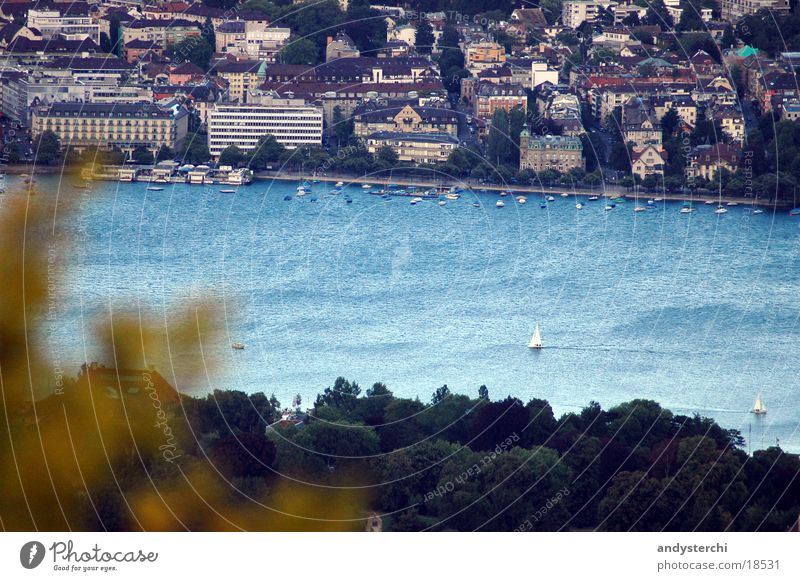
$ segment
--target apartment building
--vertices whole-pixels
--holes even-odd
[[[789,4],[788,0],[720,0],[719,4],[721,13],[721,18],[730,22],[736,22],[746,15],[753,14],[759,10],[763,9],[767,9],[773,12],[785,12],[789,11]]]
[[[194,36],[200,36],[201,28],[198,23],[183,19],[170,20],[152,19],[141,19],[122,24],[123,33],[122,37],[123,45],[127,45],[135,40],[144,41],[156,44],[164,48]]]
[[[63,147],[69,147],[79,151],[97,147],[105,149],[119,149],[129,154],[138,147],[145,147],[154,153],[163,145],[177,149],[186,137],[188,128],[188,114],[182,108],[174,111],[146,103],[136,104],[104,103],[57,103],[35,109],[32,118],[32,133],[35,137],[48,130],[57,134]]]
[[[28,11],[27,26],[39,31],[44,39],[50,39],[59,35],[68,40],[82,40],[89,39],[99,45],[100,41],[100,25],[88,14],[88,5],[77,3],[71,3],[61,6],[57,4],[44,8],[33,8]]]
[[[503,109],[510,111],[518,106],[527,111],[527,95],[521,85],[509,84],[480,83],[475,92],[474,99],[474,116],[489,121],[498,109]]]
[[[247,101],[248,91],[257,89],[265,80],[266,63],[259,61],[241,61],[237,62],[223,62],[216,67],[215,71],[218,77],[223,79],[227,82],[228,88],[229,98],[243,103]]]
[[[506,56],[504,47],[498,43],[489,41],[482,41],[469,44],[466,48],[466,58],[465,67],[474,74],[479,71],[500,66],[506,61]]]
[[[420,106],[408,103],[396,105],[383,102],[371,101],[357,108],[353,114],[355,124],[354,131],[355,135],[363,137],[376,133],[396,132],[401,133],[442,133],[457,136],[458,130],[458,123],[456,114],[452,110],[441,107],[434,107]]]
[[[437,133],[376,132],[368,136],[366,140],[369,153],[375,154],[383,147],[388,146],[396,152],[399,161],[421,164],[433,164],[445,162],[454,149],[458,147],[459,142],[457,138],[449,134]]]
[[[569,28],[576,29],[584,22],[588,22],[593,23],[597,18],[601,4],[592,0],[570,0],[562,3],[562,21],[563,25]]]
[[[520,135],[520,170],[526,169],[536,172],[547,170],[556,170],[560,172],[566,172],[573,168],[584,169],[585,163],[582,153],[583,148],[581,139],[577,137],[546,135],[548,136],[532,136],[524,129]]]
[[[244,150],[251,150],[255,148],[260,137],[269,134],[274,136],[278,142],[290,149],[306,145],[320,145],[322,141],[323,125],[323,113],[320,107],[307,105],[303,99],[284,99],[262,95],[257,101],[246,104],[215,104],[208,113],[208,146],[212,156],[217,157],[227,146],[234,145]]]

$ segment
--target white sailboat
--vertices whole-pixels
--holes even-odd
[[[541,337],[540,330],[538,323],[537,323],[535,328],[531,339],[528,345],[529,349],[539,349],[543,348]]]
[[[763,402],[761,398],[761,394],[759,393],[756,398],[754,404],[753,408],[750,412],[757,415],[762,415],[767,413],[767,409]]]

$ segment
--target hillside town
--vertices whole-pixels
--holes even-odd
[[[539,5],[506,3],[489,11],[465,2],[426,2],[377,5],[355,0],[278,4],[268,0],[184,2],[153,0],[26,1],[4,0],[0,5],[0,96],[5,164],[56,164],[63,160],[146,167],[189,165],[247,167],[257,173],[298,167],[306,175],[362,175],[383,169],[432,170],[457,178],[490,183],[636,186],[667,191],[705,190],[755,198],[793,200],[800,170],[795,153],[800,141],[800,91],[795,72],[800,52],[771,42],[767,19],[787,30],[798,25],[787,0],[673,0],[643,1],[542,0]]]

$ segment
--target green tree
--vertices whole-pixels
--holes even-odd
[[[156,161],[160,161],[171,160],[175,157],[175,151],[167,145],[162,145],[159,149],[156,156]]]
[[[340,146],[348,143],[354,132],[354,119],[351,117],[345,117],[340,106],[336,105],[333,110],[333,131],[338,143]]]
[[[143,146],[138,146],[131,152],[131,160],[140,165],[152,165],[154,162],[154,157],[152,152],[147,147]]]
[[[213,53],[213,48],[205,38],[201,36],[193,36],[168,46],[167,53],[174,63],[191,62],[204,70],[208,70],[210,59]]]
[[[508,163],[512,158],[513,155],[508,114],[505,109],[499,108],[494,113],[491,121],[491,125],[487,141],[486,150],[487,159],[496,166]]]
[[[60,158],[61,146],[60,141],[57,134],[50,130],[46,130],[39,136],[34,148],[34,155],[37,162],[46,165],[58,160]]]
[[[386,145],[379,148],[376,154],[376,162],[380,168],[390,168],[396,166],[398,162],[398,156],[396,152],[392,147]]]
[[[278,61],[284,64],[303,65],[313,65],[320,61],[318,48],[314,42],[308,39],[295,37],[290,39],[284,47],[280,51],[278,55]]]
[[[274,135],[268,134],[260,137],[250,157],[249,166],[254,169],[263,169],[268,165],[277,162],[282,158],[286,151],[284,146],[278,142]]]
[[[200,164],[208,162],[210,158],[210,154],[207,145],[205,134],[195,133],[187,138],[178,152],[178,156],[183,163],[194,164]]]
[[[432,27],[427,20],[422,19],[417,23],[415,37],[415,48],[418,53],[423,54],[430,54],[432,50],[435,40]]]
[[[246,155],[242,152],[240,148],[235,145],[230,145],[221,152],[218,161],[219,165],[226,165],[236,167],[246,159]]]

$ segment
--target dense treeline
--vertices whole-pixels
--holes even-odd
[[[277,417],[275,401],[234,392],[217,392],[205,399],[184,399],[190,422],[235,478],[264,478],[269,482],[284,478],[313,485],[368,487],[372,492],[368,508],[385,515],[384,527],[391,530],[564,530],[587,529],[618,530],[787,530],[800,515],[800,458],[774,447],[747,457],[739,432],[723,429],[710,419],[677,415],[649,400],[635,400],[604,410],[594,401],[582,410],[556,418],[548,402],[535,398],[526,403],[512,397],[492,401],[484,385],[476,398],[451,393],[445,385],[436,391],[429,405],[416,399],[398,398],[381,383],[374,384],[362,397],[359,385],[341,378],[319,395],[303,426],[276,427],[263,437],[263,428]],[[231,436],[248,434],[246,448],[231,442]],[[257,449],[259,462],[251,461]]]

